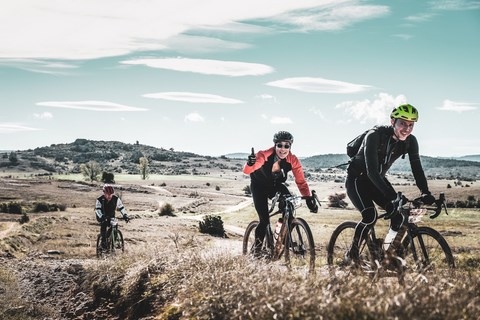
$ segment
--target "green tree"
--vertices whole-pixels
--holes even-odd
[[[92,182],[94,181],[98,181],[99,176],[102,171],[99,164],[97,162],[93,161],[89,161],[89,162],[85,164],[81,164],[80,169],[84,177]]]
[[[141,157],[139,160],[139,166],[140,174],[142,179],[145,180],[148,178],[149,172],[149,163],[147,158],[145,157]]]
[[[11,164],[15,165],[18,164],[18,158],[16,153],[12,151],[9,156],[9,160]]]

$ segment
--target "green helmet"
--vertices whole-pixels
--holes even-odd
[[[417,109],[413,106],[409,104],[403,104],[392,110],[390,117],[392,119],[401,119],[416,122],[418,121],[418,113]]]

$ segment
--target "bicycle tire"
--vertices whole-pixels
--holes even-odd
[[[350,264],[347,258],[347,254],[350,250],[357,222],[351,221],[346,221],[337,226],[333,232],[328,243],[327,248],[327,264],[332,267],[344,267]]]
[[[97,258],[100,258],[103,254],[103,250],[101,244],[101,234],[98,234],[97,238],[96,247],[96,254]]]
[[[410,239],[406,238],[403,243],[403,248],[406,248],[405,253],[405,258],[407,267],[412,269],[417,272],[423,273],[436,271],[446,269],[455,269],[455,261],[451,249],[443,236],[439,232],[432,228],[425,226],[416,228],[412,233],[413,247]]]
[[[315,268],[315,246],[313,236],[310,228],[307,222],[301,218],[293,218],[290,227],[290,231],[285,240],[285,248],[284,253],[287,266],[292,270],[306,271],[309,273],[313,273]]]
[[[254,254],[255,236],[255,231],[259,224],[259,220],[250,222],[245,231],[243,239],[243,243],[242,254],[247,255]],[[260,252],[262,253],[264,257],[269,258],[269,259],[273,257],[273,246],[268,245],[268,241],[269,233],[267,229],[261,248]],[[268,225],[267,228],[268,230]]]
[[[124,242],[123,235],[121,231],[117,229],[114,233],[116,233],[116,235],[112,238],[111,238],[109,244],[110,242],[111,248],[111,252],[114,253],[119,251],[124,252]]]

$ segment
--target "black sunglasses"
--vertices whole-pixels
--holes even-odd
[[[279,148],[283,148],[288,149],[290,148],[290,144],[283,144],[279,143],[275,145],[277,146],[275,147]]]

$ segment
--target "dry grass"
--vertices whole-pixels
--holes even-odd
[[[352,209],[333,209],[323,206],[317,214],[309,213],[304,205],[296,213],[308,222],[314,234],[317,255],[316,274],[309,277],[289,272],[282,264],[253,260],[241,255],[241,236],[229,230],[242,230],[257,216],[252,205],[239,206],[237,211],[229,209],[243,203],[242,190],[249,180],[197,177],[182,181],[177,177],[173,179],[144,182],[119,181],[121,185],[130,188],[123,191],[124,202],[134,219],[128,224],[121,222],[120,227],[125,237],[126,253],[100,261],[95,256],[95,241],[99,228],[93,214],[93,205],[99,189],[96,185],[90,186],[73,182],[43,181],[30,184],[25,181],[9,180],[2,187],[14,190],[9,197],[25,192],[24,201],[33,201],[38,198],[55,203],[69,203],[66,212],[29,214],[31,221],[24,225],[17,224],[15,215],[1,215],[0,238],[0,251],[13,253],[17,258],[0,258],[5,267],[0,270],[0,319],[31,319],[38,318],[61,319],[60,312],[68,318],[173,319],[434,319],[476,319],[480,313],[480,246],[477,239],[480,227],[479,209],[451,209],[448,215],[423,222],[442,233],[452,248],[458,267],[454,274],[444,273],[425,276],[409,273],[404,287],[394,278],[381,278],[377,282],[366,276],[342,272],[331,273],[326,266],[326,245],[334,227],[346,220],[359,220],[359,213]],[[229,238],[220,238],[198,233],[198,220],[206,213],[221,215]],[[40,278],[51,287],[68,278],[68,287],[58,293],[59,307],[42,295]],[[323,199],[330,194],[343,192],[342,183],[313,183],[313,187]],[[194,212],[176,212],[177,217],[159,217],[158,212],[161,201],[171,203],[175,208],[185,207]],[[463,196],[479,191],[474,183],[471,189],[449,189],[446,197]],[[210,201],[198,207],[189,207],[198,199],[188,197],[193,191]],[[432,190],[437,193],[446,182],[432,183]],[[379,234],[387,227],[387,221],[378,221]],[[40,296],[25,296],[25,292],[39,292]],[[54,256],[47,254],[50,249],[62,253]],[[407,191],[415,195],[414,187],[410,186]],[[219,184],[220,191],[214,189]]]

